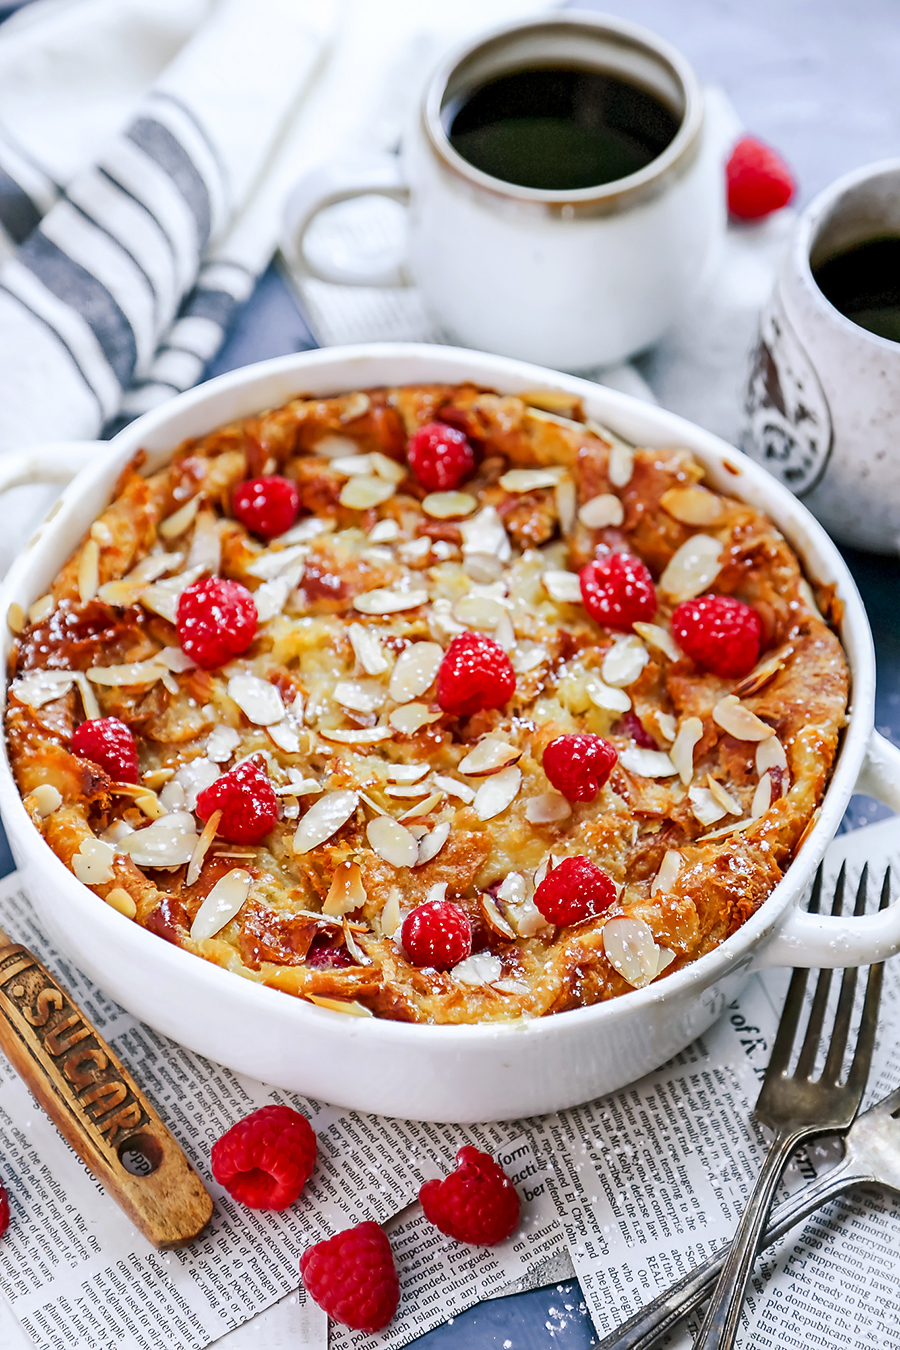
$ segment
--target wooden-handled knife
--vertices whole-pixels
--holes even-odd
[[[185,1154],[117,1056],[51,974],[26,947],[13,943],[0,929],[0,1048],[71,1146],[146,1238],[161,1252],[181,1247],[195,1240],[212,1215],[213,1201]]]

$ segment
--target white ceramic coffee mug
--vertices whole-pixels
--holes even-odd
[[[861,328],[832,305],[817,285],[812,270],[854,245],[885,236],[900,237],[900,163],[899,159],[864,167],[841,178],[821,193],[800,216],[782,260],[771,301],[764,311],[747,391],[747,428],[743,448],[796,493],[837,539],[879,552],[895,552],[900,546],[900,344]]]
[[[649,32],[615,17],[570,12],[501,28],[452,55],[431,77],[405,140],[401,159],[388,155],[324,166],[300,182],[287,206],[285,247],[315,277],[342,284],[386,286],[415,282],[434,321],[450,341],[569,370],[587,369],[617,362],[655,342],[675,320],[696,286],[722,233],[725,217],[722,154],[705,122],[702,91],[690,66],[678,52]],[[608,73],[654,94],[673,114],[678,130],[665,149],[639,171],[601,186],[561,191],[521,187],[476,169],[450,144],[447,123],[462,97],[497,77],[520,70],[556,66]],[[367,194],[381,194],[409,204],[408,259],[373,271],[304,256],[304,236],[315,215],[326,206]]]

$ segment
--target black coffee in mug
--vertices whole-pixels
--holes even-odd
[[[463,95],[444,109],[444,124],[452,146],[474,167],[505,182],[533,189],[572,191],[610,183],[639,171],[662,153],[675,137],[680,122],[659,97],[636,85],[597,70],[566,67],[541,67],[504,74]]]
[[[832,305],[854,323],[881,337],[900,343],[900,237],[889,236],[874,239],[858,244],[829,258],[813,268],[813,276],[819,288]]]

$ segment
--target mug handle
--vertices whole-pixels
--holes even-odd
[[[752,962],[750,969],[756,971],[773,967],[842,968],[880,962],[900,952],[900,899],[877,913],[849,917],[812,914],[798,908],[793,909],[773,938]],[[856,785],[856,791],[874,797],[900,815],[900,749],[873,730]]]
[[[412,285],[404,258],[384,266],[347,266],[334,259],[317,263],[307,256],[304,246],[306,232],[318,213],[329,206],[361,196],[380,195],[407,205],[409,200],[409,188],[405,181],[399,156],[385,153],[371,156],[336,161],[321,166],[304,177],[294,188],[285,205],[282,249],[288,258],[301,262],[308,275],[332,284],[386,288]]]

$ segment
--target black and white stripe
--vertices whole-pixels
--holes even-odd
[[[48,173],[42,168],[6,134],[0,131],[0,235],[5,235],[9,247],[21,245],[59,198],[59,189]]]

